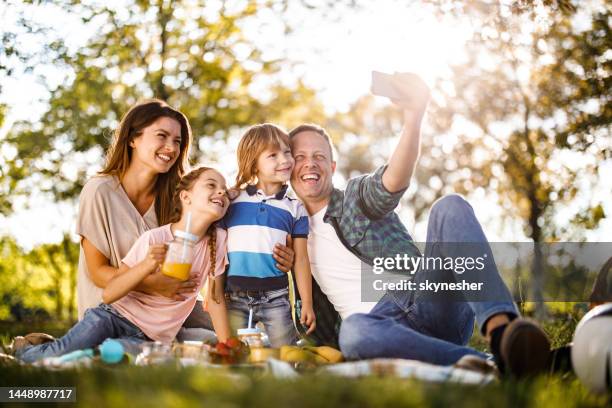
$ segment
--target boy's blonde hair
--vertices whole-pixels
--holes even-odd
[[[240,140],[237,151],[238,171],[236,178],[236,183],[234,188],[242,189],[248,184],[255,183],[257,176],[257,171],[256,166],[259,155],[265,150],[269,148],[280,148],[282,144],[290,146],[288,133],[278,126],[268,123],[264,123],[252,126],[247,130]]]

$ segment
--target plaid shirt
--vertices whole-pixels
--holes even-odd
[[[420,256],[420,251],[414,244],[404,225],[394,211],[406,189],[393,193],[388,192],[382,182],[382,176],[387,167],[386,165],[378,168],[374,173],[360,176],[349,180],[345,192],[334,188],[323,220],[333,226],[343,245],[363,262],[372,265],[374,257],[393,257],[397,254]],[[313,302],[317,319],[317,327],[311,338],[314,342],[337,346],[341,317],[313,279]]]

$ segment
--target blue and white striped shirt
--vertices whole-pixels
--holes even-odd
[[[293,238],[306,238],[308,234],[308,217],[305,209],[301,202],[287,196],[287,185],[275,195],[267,196],[262,190],[258,190],[255,186],[250,185],[231,203],[221,225],[228,230],[228,249],[229,265],[227,287],[229,291],[244,290],[272,290],[288,287],[287,274],[276,268],[276,262],[272,256],[274,247],[276,243],[286,244],[286,236],[290,233]]]

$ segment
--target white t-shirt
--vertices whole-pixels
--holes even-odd
[[[326,206],[314,215],[309,217],[309,224],[310,232],[308,240],[308,251],[312,274],[323,292],[343,319],[355,313],[369,313],[377,302],[361,302],[361,261],[343,245],[332,226],[322,220],[327,208]]]

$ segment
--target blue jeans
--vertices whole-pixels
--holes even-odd
[[[277,348],[283,345],[287,345],[294,344],[297,339],[297,334],[292,317],[288,293],[288,288],[277,290],[256,293],[238,291],[228,292],[227,297],[228,301],[227,306],[230,318],[230,322],[233,330],[241,328],[246,328],[248,324],[249,310],[253,309],[253,325],[259,322],[263,323],[270,342],[271,346]]]
[[[505,313],[511,318],[518,316],[518,311],[507,288],[500,277],[496,265],[492,261],[485,269],[487,282],[496,294],[496,299],[489,301],[419,301],[419,295],[412,291],[388,291],[368,314],[353,314],[342,322],[339,338],[340,347],[346,359],[364,359],[385,357],[413,359],[440,365],[451,365],[465,355],[474,355],[486,358],[485,354],[466,346],[473,333],[475,320],[483,331],[489,318],[500,313]],[[450,248],[435,243],[477,243],[488,250],[489,259],[493,259],[486,237],[469,203],[456,194],[440,198],[432,207],[428,224],[425,257],[441,257],[455,255],[443,253]],[[417,283],[425,279],[426,274],[420,271],[414,276]]]
[[[59,356],[77,350],[96,347],[108,338],[116,339],[121,342],[127,352],[137,353],[140,343],[150,340],[139,328],[122,316],[111,306],[101,303],[98,307],[88,309],[85,313],[83,319],[76,323],[64,336],[57,340],[39,345],[27,347],[18,351],[16,357],[25,362],[31,363],[43,358]]]

